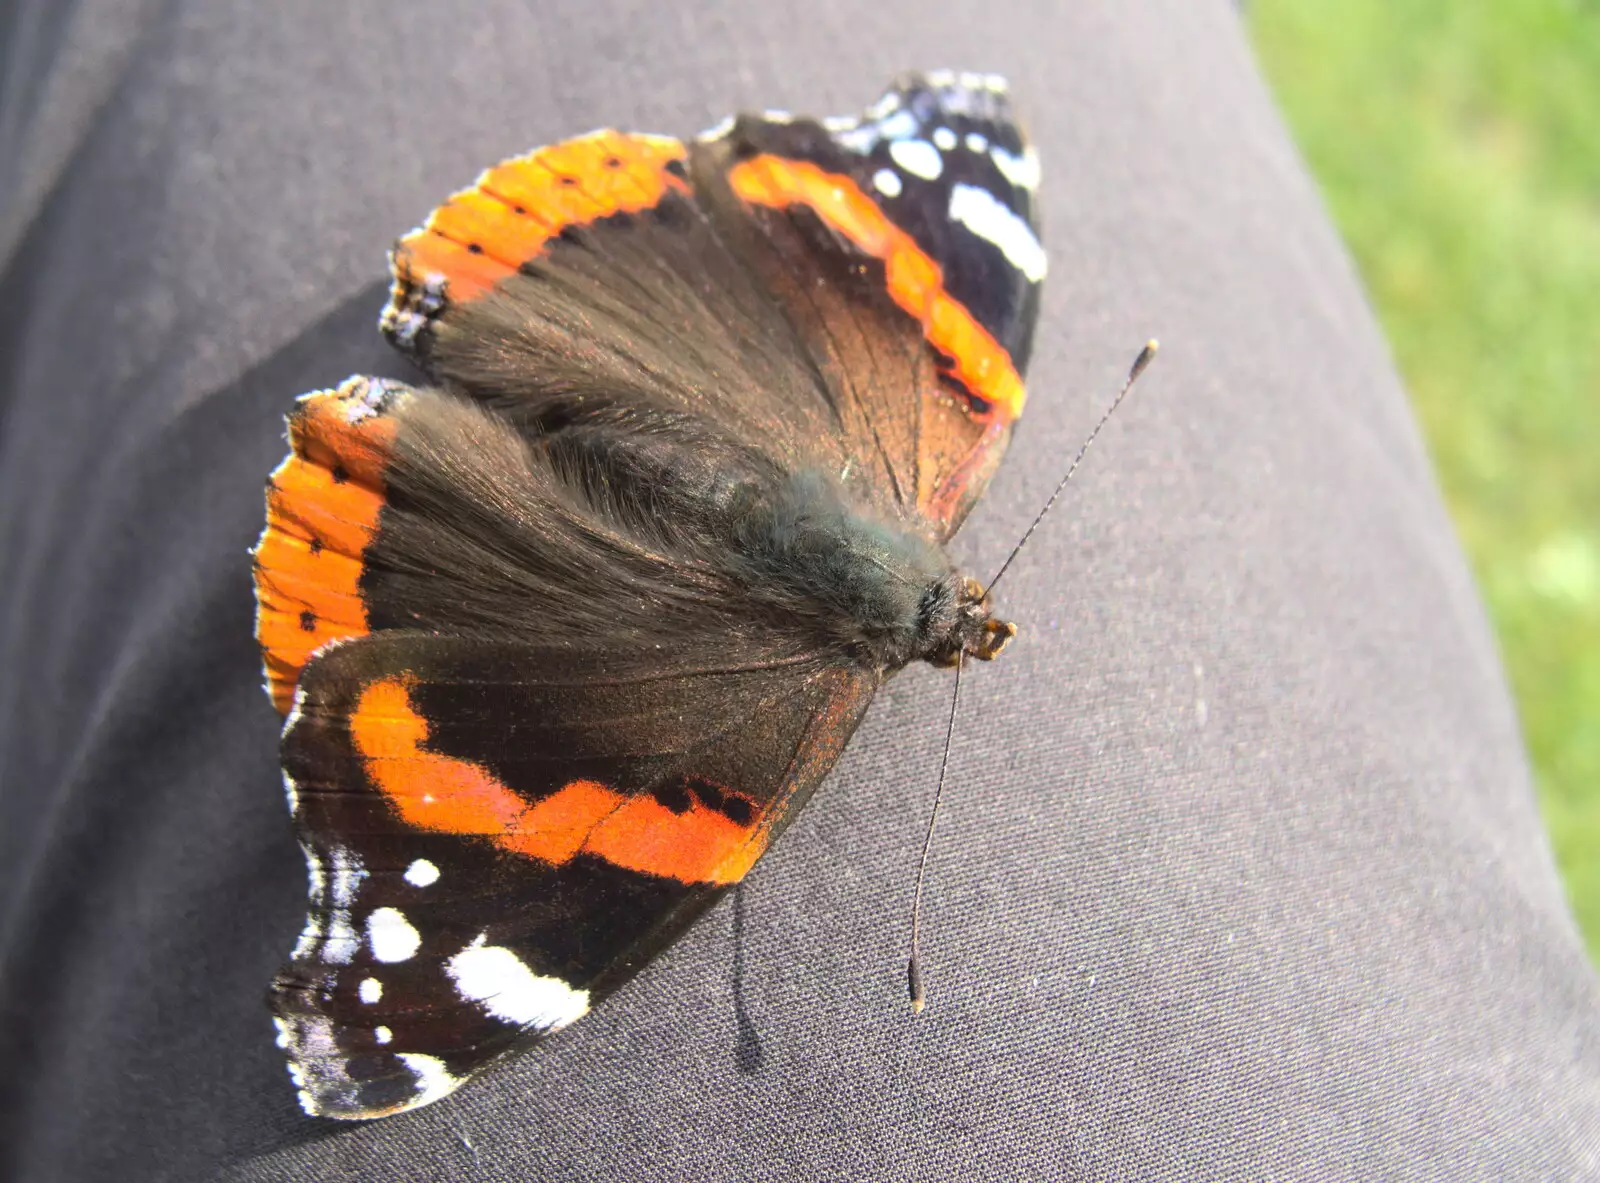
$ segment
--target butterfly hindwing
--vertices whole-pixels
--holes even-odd
[[[600,671],[589,654],[394,630],[338,644],[307,668],[282,742],[286,785],[310,869],[311,904],[305,932],[271,991],[281,1037],[308,1112],[344,1118],[381,1116],[433,1100],[505,1051],[563,1027],[628,978],[744,874],[831,766],[872,696],[872,679],[856,671],[801,662],[742,669],[696,668],[696,653],[620,656]]]

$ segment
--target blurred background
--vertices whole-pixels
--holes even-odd
[[[1600,961],[1600,0],[1250,0],[1243,10],[1263,68],[1363,276],[1413,398],[1455,521],[1493,618],[1517,701],[1555,853],[1592,956]]]

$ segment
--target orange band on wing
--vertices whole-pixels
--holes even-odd
[[[262,648],[269,690],[279,712],[288,713],[300,671],[315,650],[331,641],[365,634],[368,630],[367,611],[360,597],[361,554],[373,537],[384,498],[382,476],[394,433],[394,423],[371,407],[372,386],[368,379],[352,378],[337,389],[307,394],[289,420],[291,452],[272,474],[268,483],[266,525],[254,553],[257,602],[257,638]]]
[[[442,284],[444,298],[463,302],[480,296],[542,251],[546,242],[568,226],[589,223],[606,216],[652,208],[670,191],[688,192],[687,183],[666,169],[668,164],[685,156],[684,144],[674,139],[603,130],[510,159],[482,173],[473,187],[455,194],[431,213],[425,224],[400,240],[391,257],[395,281],[390,308],[402,311],[419,290]]]
[[[486,838],[503,850],[559,865],[584,852],[627,869],[689,882],[729,884],[740,880],[766,846],[759,825],[742,825],[694,798],[684,812],[674,812],[649,795],[625,796],[591,780],[573,780],[551,796],[530,804],[479,764],[426,750],[428,723],[414,708],[404,681],[388,678],[364,689],[348,724],[369,779],[408,824],[427,831]]]
[[[1008,352],[944,289],[941,268],[849,178],[827,172],[812,163],[762,154],[734,166],[728,175],[732,188],[745,202],[777,208],[801,204],[811,209],[823,222],[863,252],[884,262],[889,292],[899,307],[922,323],[926,338],[933,346],[954,360],[954,374],[969,390],[994,404],[1003,418],[1014,421],[1022,411],[1026,390]]]

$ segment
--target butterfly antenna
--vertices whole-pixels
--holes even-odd
[[[958,650],[955,683],[945,742],[935,794],[917,871],[912,918],[910,952],[907,971],[910,1002],[914,1013],[921,1013],[925,1004],[925,996],[921,979],[920,956],[920,911],[926,870],[949,760],[958,705],[962,671],[964,667],[964,654]]]
[[[1116,397],[1085,440],[1055,490],[987,586],[987,591],[992,591],[1044,518],[1052,508],[1081,463],[1089,449],[1135,383],[1154,358],[1159,347],[1157,341],[1152,338],[1144,346],[1133,363],[1126,380]]]

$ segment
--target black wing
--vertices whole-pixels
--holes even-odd
[[[800,661],[753,668],[697,668],[702,653],[634,653],[597,669],[593,654],[392,630],[335,645],[307,667],[283,739],[284,776],[311,877],[306,930],[270,992],[279,1034],[306,1111],[335,1118],[374,1118],[435,1101],[500,1055],[563,1027],[628,978],[744,875],[832,766],[872,696],[871,675]]]

